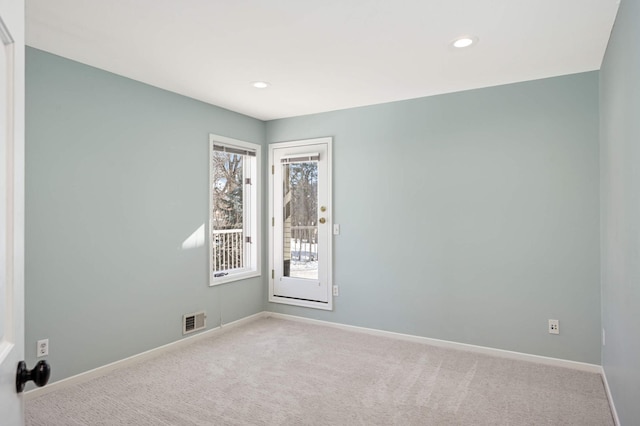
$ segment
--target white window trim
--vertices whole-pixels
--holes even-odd
[[[209,219],[208,236],[208,255],[209,259],[208,264],[209,286],[213,286],[250,278],[261,276],[262,240],[261,242],[262,228],[261,220],[262,212],[262,197],[261,146],[257,144],[214,134],[209,134],[209,177],[208,181],[209,201],[209,208],[208,215]],[[255,212],[255,217],[251,220],[250,224],[252,243],[251,242],[252,253],[252,266],[239,272],[232,272],[222,277],[213,277],[213,255],[212,236],[213,222],[212,218],[213,204],[213,193],[211,185],[213,147],[214,143],[237,148],[251,150],[255,151],[255,170],[252,170],[251,176],[252,182],[252,208]],[[246,222],[248,213],[245,208],[244,214]]]

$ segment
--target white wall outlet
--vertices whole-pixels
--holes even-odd
[[[340,233],[340,225],[338,224],[334,224],[333,227],[333,235],[339,235]]]
[[[339,287],[336,285],[334,285],[332,289],[333,293],[333,296],[339,296]]]
[[[602,346],[605,346],[606,344],[605,334],[605,330],[606,329],[602,328]]]
[[[549,319],[548,328],[549,326],[549,333],[552,334],[559,334],[559,320],[551,319]]]
[[[49,341],[48,339],[44,339],[42,340],[38,340],[37,343],[37,357],[43,357],[48,355],[49,353]]]

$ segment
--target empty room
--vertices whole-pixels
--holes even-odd
[[[640,0],[443,1],[149,0],[0,0],[0,36],[4,45],[2,105],[2,281],[0,285],[0,425],[633,425],[640,424],[640,88]]]

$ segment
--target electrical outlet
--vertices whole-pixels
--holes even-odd
[[[605,330],[606,329],[602,328],[602,346],[605,346],[606,344],[605,334]]]
[[[559,320],[551,319],[549,319],[549,330],[548,330],[550,334],[559,334]]]
[[[336,285],[334,285],[333,288],[333,296],[339,296],[339,287]]]
[[[42,340],[38,340],[37,343],[37,357],[43,357],[48,355],[49,353],[49,341],[48,339],[44,339]]]
[[[340,233],[340,225],[338,224],[334,224],[333,227],[333,235],[339,235]]]

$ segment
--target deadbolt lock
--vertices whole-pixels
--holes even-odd
[[[326,211],[326,207],[325,206],[321,206],[320,209],[323,213],[324,212]]]
[[[326,221],[327,220],[323,217],[319,219],[319,222],[322,224],[324,224]]]

